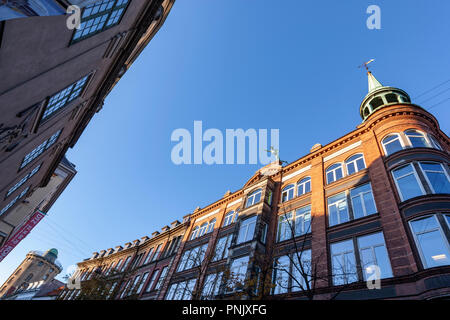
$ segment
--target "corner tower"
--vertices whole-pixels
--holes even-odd
[[[369,91],[360,106],[360,114],[364,122],[371,114],[384,107],[395,104],[402,103],[411,103],[411,100],[409,96],[405,91],[395,87],[383,86],[375,77],[370,71],[367,71],[368,79],[368,87]]]
[[[30,251],[22,262],[10,276],[0,289],[0,297],[3,298],[31,288],[38,285],[43,285],[48,283],[53,280],[55,276],[59,274],[63,269],[61,263],[57,260],[58,254],[57,249],[53,248],[44,253],[39,251]]]

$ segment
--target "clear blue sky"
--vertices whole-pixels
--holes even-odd
[[[202,120],[205,128],[231,129],[238,128],[280,128],[281,159],[291,162],[306,154],[315,143],[326,144],[355,129],[360,122],[359,106],[367,91],[367,77],[358,65],[374,57],[372,71],[381,83],[401,88],[408,92],[414,101],[427,108],[450,97],[450,90],[421,104],[425,100],[450,87],[450,82],[416,100],[415,97],[450,78],[450,43],[448,39],[450,2],[445,0],[425,1],[371,1],[355,0],[339,1],[199,0],[191,1],[177,0],[164,26],[107,98],[103,110],[95,116],[75,147],[68,152],[68,159],[77,165],[78,174],[50,211],[48,216],[0,265],[0,283],[5,280],[30,250],[45,250],[55,246],[60,252],[60,260],[65,267],[90,256],[92,252],[112,247],[148,235],[175,220],[222,197],[227,190],[238,190],[259,169],[259,165],[173,165],[169,155],[174,144],[170,140],[171,132],[179,127],[193,130],[193,120]],[[371,4],[380,5],[382,14],[382,30],[366,29],[366,8]],[[442,130],[449,135],[450,123],[450,99],[431,110],[440,122]]]

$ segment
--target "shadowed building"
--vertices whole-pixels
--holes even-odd
[[[0,298],[7,298],[14,295],[16,296],[21,294],[25,296],[33,292],[33,296],[38,292],[33,289],[52,283],[54,277],[62,271],[62,266],[57,259],[58,255],[58,250],[54,248],[45,252],[45,253],[37,251],[30,251],[23,262],[19,265],[13,273],[0,288]]]
[[[23,235],[18,235],[39,210],[45,214],[76,173],[74,166],[65,157],[66,151],[74,146],[93,116],[101,110],[105,98],[139,55],[163,24],[173,4],[173,0],[154,0],[148,1],[126,0],[72,0],[23,0],[19,1],[8,1],[0,7],[0,15],[10,9],[24,17],[0,21],[0,75],[6,81],[0,81],[0,105],[2,110],[0,120],[0,243],[1,261]],[[65,14],[67,7],[73,3],[81,6],[81,22],[78,29],[67,27],[67,20],[71,17]]]
[[[109,298],[118,299],[136,298],[143,299],[241,299],[431,299],[444,298],[450,296],[450,217],[449,138],[439,127],[439,123],[428,111],[413,103],[406,92],[397,88],[384,86],[368,71],[369,91],[359,108],[363,122],[353,131],[326,145],[315,144],[308,154],[283,167],[275,163],[256,172],[239,191],[228,192],[219,200],[184,217],[185,228],[182,240],[173,259],[166,269],[155,268],[159,258],[145,259],[132,258],[163,252],[171,243],[150,242],[139,243],[130,259],[135,267],[126,273],[119,271],[122,277],[109,278],[107,268],[98,269],[105,259],[96,255],[78,264],[78,273],[83,281],[96,270],[94,275],[120,289],[111,291]],[[60,299],[72,299],[80,296],[66,289]],[[120,263],[114,252],[110,257],[109,264]]]

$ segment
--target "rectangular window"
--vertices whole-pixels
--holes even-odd
[[[382,232],[372,234],[356,238],[356,243],[359,254],[359,261],[356,260],[354,244],[353,239],[346,240],[331,244],[332,270],[334,285],[340,285],[347,284],[361,280],[366,280],[371,276],[376,274],[375,266],[379,268],[381,279],[392,277],[392,272],[390,262]],[[359,279],[357,270],[357,266],[361,267],[363,279]]]
[[[144,263],[145,264],[149,263],[151,261],[152,255],[154,248],[151,248],[149,251],[145,260]]]
[[[20,199],[27,193],[30,187],[29,186],[25,189],[18,195],[5,206],[0,212],[0,216],[4,214],[9,209]]]
[[[274,262],[274,282],[275,286],[273,290],[273,294],[280,294],[287,293],[289,288],[290,261],[290,257],[286,255],[276,258]]]
[[[129,0],[102,0],[96,2],[93,4],[86,7],[82,14],[80,28],[76,29],[72,39],[72,43],[79,41],[101,32],[113,26],[118,24],[126,9]]]
[[[57,111],[69,104],[73,100],[80,96],[88,81],[89,75],[85,76],[67,87],[51,96],[45,108],[41,118],[41,122],[45,121]]]
[[[243,220],[240,225],[238,237],[237,242],[237,244],[249,241],[253,239],[256,223],[257,218],[258,217],[254,216],[253,217]]]
[[[167,265],[165,268],[164,266],[160,273],[158,281],[156,284],[154,289],[157,290],[159,290],[164,280],[168,270],[168,269]]]
[[[289,292],[293,292],[307,289],[306,281],[311,282],[311,250],[305,250],[303,251],[294,253],[276,258],[274,262],[274,268],[273,281],[275,286],[273,290],[273,294],[281,294]]]
[[[242,289],[246,278],[247,269],[249,261],[249,256],[245,256],[240,258],[234,259],[232,263],[231,262],[229,277],[227,284],[227,291],[231,292]]]
[[[223,272],[218,272],[220,273],[209,274],[206,278],[204,284],[203,290],[202,291],[202,295],[201,299],[204,300],[210,300],[219,295],[221,282],[223,276]]]
[[[397,169],[392,172],[400,197],[402,201],[425,194],[416,172],[412,164],[407,165]]]
[[[438,163],[432,163],[420,162],[420,166],[425,174],[426,179],[433,193],[440,194],[450,194],[450,180],[448,175],[445,169],[442,164]]]
[[[293,234],[297,237],[305,234],[311,232],[311,206],[309,205],[295,210],[295,217],[293,212],[288,213],[280,216],[278,224],[278,241],[283,241],[292,238]]]
[[[60,129],[54,134],[49,138],[43,142],[24,157],[20,166],[19,170],[23,169],[23,168],[39,156],[56,142],[62,130],[63,129]]]
[[[384,239],[382,232],[377,233],[364,236],[358,237],[357,241],[361,262],[361,268],[363,272],[364,280],[367,280],[369,276],[374,275],[374,270],[370,267],[373,265],[377,266],[381,270],[380,279],[392,277],[392,272],[388,255]]]
[[[450,247],[447,239],[436,216],[432,215],[427,217],[418,219],[410,222],[410,224],[421,258],[423,264],[425,268],[430,268],[438,266],[449,265],[450,263]]]
[[[151,291],[157,275],[159,271],[157,268],[156,270],[154,270],[151,277],[147,287],[146,292],[150,292]]]
[[[312,274],[311,255],[311,250],[304,250],[304,251],[297,253],[292,254],[292,258],[291,262],[292,266],[292,270],[291,291],[293,292],[307,289],[307,283],[305,282],[311,283]]]
[[[368,183],[350,190],[350,194],[352,205],[354,219],[356,219],[370,215],[376,213],[377,211],[375,203],[372,192],[371,183]]]
[[[353,242],[354,241],[350,240],[343,241],[331,244],[331,259],[332,263],[333,285],[340,285],[347,284],[358,281],[356,262],[354,250]]]
[[[294,227],[293,215],[291,211],[290,213],[284,214],[279,217],[278,228],[278,241],[283,241],[289,239],[291,240]]]
[[[156,248],[155,252],[152,258],[151,262],[155,261],[158,257],[161,249],[162,244],[159,244]]]
[[[144,285],[145,285],[145,281],[146,282],[149,275],[149,272],[145,272],[143,276],[141,281],[136,291],[137,294],[141,293],[142,290]]]
[[[228,235],[220,238],[217,242],[214,255],[212,261],[217,261],[226,258],[228,255],[228,248],[230,247],[232,238],[232,233]]]
[[[328,204],[329,224],[331,226],[343,223],[349,221],[349,214],[346,195],[345,192],[336,195],[331,197],[327,199]]]
[[[311,232],[311,206],[306,206],[296,210],[295,219],[295,237]]]
[[[194,267],[200,266],[205,256],[208,244],[207,243],[200,246],[198,246],[192,249],[187,250],[184,252],[177,269],[178,272],[190,269]]]
[[[41,166],[41,164],[40,164],[37,166],[31,171],[26,175],[11,188],[8,191],[5,197],[6,198],[19,188],[27,181],[36,173],[38,172]]]

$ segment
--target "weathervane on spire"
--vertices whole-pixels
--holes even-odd
[[[279,150],[274,148],[272,145],[270,148],[270,150],[264,150],[274,155],[275,156],[277,161],[279,160]]]
[[[375,60],[376,59],[372,59],[359,66],[357,67],[360,68],[364,67],[367,71],[368,72],[370,72],[368,65],[369,64]]]

